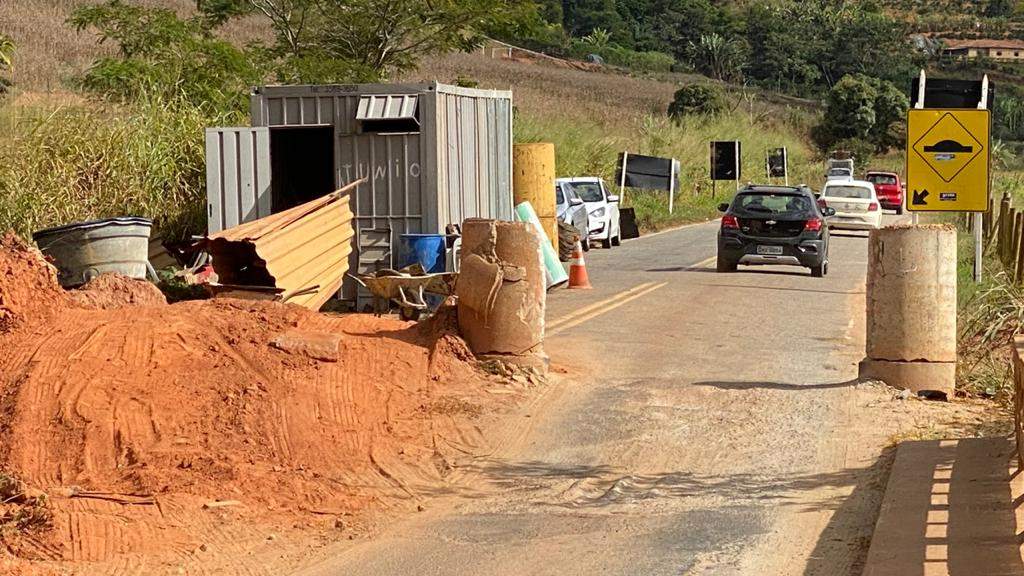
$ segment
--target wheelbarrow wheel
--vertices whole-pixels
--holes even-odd
[[[419,309],[408,307],[401,307],[399,313],[401,319],[407,321],[417,321],[420,317],[421,312]]]

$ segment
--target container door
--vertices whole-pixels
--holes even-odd
[[[270,136],[269,127],[239,127],[235,128],[206,128],[205,138],[208,206],[208,230],[210,234],[270,215],[272,206]]]

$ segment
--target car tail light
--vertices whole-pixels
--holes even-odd
[[[822,228],[822,220],[818,218],[816,218],[805,221],[804,231],[820,231]]]
[[[738,221],[736,217],[732,215],[724,215],[721,219],[721,229],[739,229],[739,225]]]
[[[877,211],[879,208],[879,204],[875,202],[871,202],[868,207],[868,211]]]

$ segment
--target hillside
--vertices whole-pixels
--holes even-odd
[[[19,46],[15,56],[15,97],[5,114],[0,107],[0,126],[7,127],[0,139],[0,154],[7,142],[18,161],[7,168],[8,178],[22,194],[7,207],[0,205],[0,221],[23,231],[51,224],[130,210],[168,214],[173,228],[181,232],[200,219],[204,190],[201,134],[202,125],[221,124],[223,120],[192,115],[185,122],[161,111],[103,109],[88,113],[77,110],[88,100],[67,81],[110,47],[97,44],[92,34],[72,32],[63,22],[80,0],[15,0],[0,16],[0,30],[7,30]],[[630,194],[626,202],[636,207],[642,228],[655,229],[672,223],[713,216],[717,200],[707,193],[713,186],[707,178],[708,144],[711,140],[741,140],[744,146],[742,180],[763,180],[765,150],[781,146],[789,148],[791,181],[815,183],[820,176],[820,163],[807,135],[817,116],[817,103],[756,89],[743,89],[721,82],[726,94],[726,113],[716,118],[689,118],[678,124],[670,121],[665,112],[679,86],[696,82],[714,82],[699,74],[653,73],[638,75],[611,68],[590,71],[540,62],[489,58],[481,52],[426,58],[416,70],[399,76],[396,80],[432,80],[514,90],[516,107],[515,136],[518,141],[550,141],[556,143],[559,176],[588,174],[614,178],[616,158],[621,151],[676,157],[683,164],[675,214],[668,215],[666,194]],[[262,22],[251,18],[231,23],[219,32],[238,45],[267,32]],[[162,183],[131,167],[145,157],[164,166],[164,173],[175,174],[174,194],[167,194]],[[50,133],[35,132],[24,119],[49,118],[53,105],[72,103],[45,124]],[[187,14],[193,4],[186,0],[149,1]],[[140,125],[167,150],[160,151],[137,134]],[[100,180],[91,175],[97,162],[110,165]],[[79,147],[89,148],[89,153],[71,153]],[[114,157],[115,150],[125,150],[125,158]],[[724,195],[732,184],[717,186]],[[46,205],[61,207],[59,211],[42,209]],[[53,142],[62,142],[60,149],[51,148]],[[47,203],[32,199],[47,196]],[[86,197],[87,203],[71,200]]]
[[[80,72],[98,56],[107,53],[112,47],[99,45],[93,35],[87,32],[77,33],[65,24],[74,7],[97,2],[90,0],[2,0],[0,11],[0,31],[9,35],[16,43],[15,66],[12,76],[14,84],[25,90],[35,92],[65,91],[67,79]],[[242,44],[251,39],[267,37],[267,27],[255,17],[230,21],[220,31],[225,37]],[[132,0],[129,4],[168,7],[184,14],[194,11],[195,0]]]

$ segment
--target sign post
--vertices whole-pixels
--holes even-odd
[[[621,173],[620,182],[620,188],[619,192],[620,202],[624,201],[624,192],[626,177],[626,171],[628,156],[628,151],[624,151],[622,155]]]
[[[675,189],[676,181],[676,163],[673,159],[672,166],[670,172],[669,195],[669,203],[668,205],[670,215],[673,213],[673,206]]]

